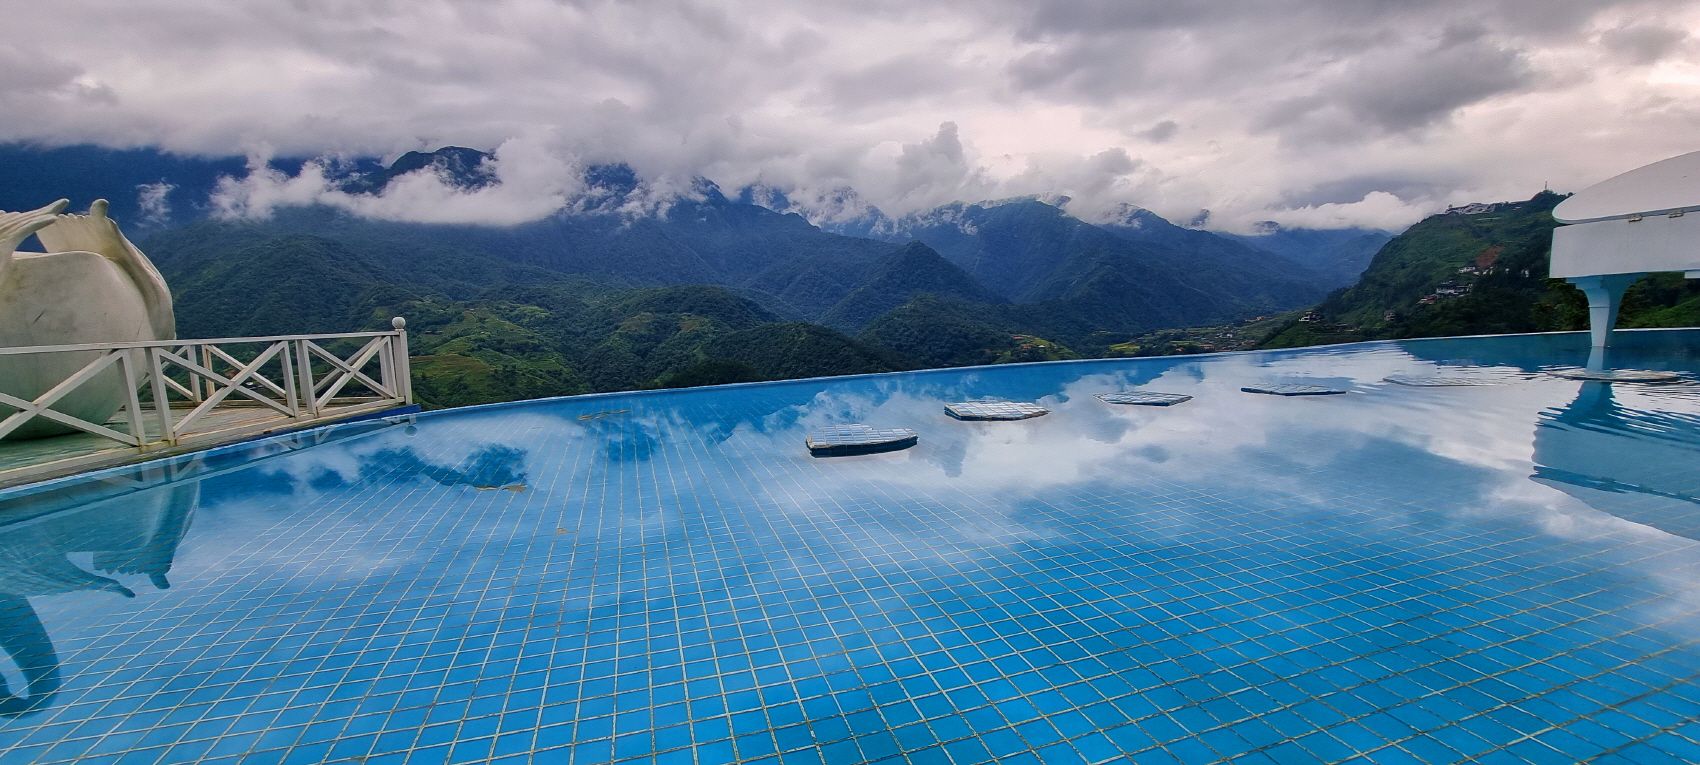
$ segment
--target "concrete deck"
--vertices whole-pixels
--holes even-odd
[[[336,400],[316,417],[289,417],[264,406],[235,403],[214,409],[197,424],[195,431],[173,445],[159,441],[139,449],[88,432],[17,441],[0,441],[0,488],[26,484],[72,474],[149,460],[204,449],[273,434],[351,420],[400,409],[418,411],[398,399],[363,399]],[[157,438],[157,415],[150,409],[143,409],[142,421],[150,436]],[[129,430],[126,416],[121,412],[104,425],[126,434]]]

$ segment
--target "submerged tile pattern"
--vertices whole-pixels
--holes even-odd
[[[831,456],[857,454],[895,450],[911,447],[917,443],[917,432],[906,428],[889,428],[879,429],[863,424],[845,424],[822,427],[810,432],[805,443],[814,456]]]
[[[1414,376],[1410,375],[1392,375],[1384,378],[1385,382],[1414,387],[1454,387],[1492,385],[1497,384],[1501,381],[1487,376],[1433,375]]]
[[[952,417],[963,420],[1016,420],[1029,419],[1049,414],[1050,410],[1035,404],[1020,402],[990,401],[971,401],[946,404],[945,409]]]
[[[1192,400],[1191,396],[1180,394],[1166,393],[1147,391],[1132,391],[1128,392],[1101,393],[1096,395],[1097,398],[1107,403],[1122,405],[1168,406]]]
[[[1245,392],[1284,396],[1301,396],[1342,394],[1348,392],[1341,389],[1325,386],[1302,384],[1259,384],[1257,385],[1244,386],[1240,389]]]
[[[1671,382],[1681,378],[1678,374],[1664,371],[1621,369],[1569,369],[1551,372],[1556,376],[1569,379],[1629,382]]]
[[[0,643],[20,664],[50,661],[30,652],[24,611],[38,615],[63,685],[37,712],[0,720],[0,763],[902,763],[1678,762],[1700,760],[1700,543],[1616,519],[1528,478],[1528,464],[1503,473],[1390,440],[1372,412],[1429,432],[1523,433],[1577,396],[1577,383],[1546,379],[1480,390],[1387,389],[1302,413],[1234,392],[1256,369],[1196,360],[1031,367],[587,400],[423,418],[411,434],[398,427],[5,528],[0,543]],[[862,417],[914,415],[922,445],[908,451],[847,460],[812,460],[796,446],[819,416]],[[936,417],[939,398],[1050,393],[1077,398],[1027,431],[964,428]],[[1169,413],[1088,406],[1090,393],[1138,384],[1167,370],[1199,380],[1193,392],[1225,403]],[[1385,349],[1306,360],[1378,379],[1409,357]],[[133,599],[78,581],[55,562],[104,571],[138,593]],[[1694,399],[1666,391],[1658,406],[1700,411]],[[1466,407],[1432,405],[1448,396],[1503,396]],[[1191,423],[1166,441],[1151,423]],[[621,416],[582,420],[580,414],[626,408]],[[147,584],[165,565],[171,589]],[[1027,460],[1041,469],[1000,480]],[[1589,433],[1615,426],[1594,412]],[[1184,452],[1220,438],[1220,451]],[[1143,426],[1106,432],[1106,420]]]

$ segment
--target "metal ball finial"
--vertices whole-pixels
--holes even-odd
[[[393,328],[397,330],[405,329],[406,322],[404,317],[393,317],[391,323]]]

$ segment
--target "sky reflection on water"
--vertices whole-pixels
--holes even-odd
[[[823,757],[968,753],[967,740],[1000,741],[1036,757],[1165,751],[1190,762],[1289,748],[1320,760],[1342,752],[1439,760],[1430,743],[1467,756],[1544,744],[1516,726],[1490,730],[1463,697],[1543,666],[1570,679],[1525,686],[1540,730],[1567,729],[1621,710],[1617,701],[1564,705],[1555,694],[1660,657],[1674,666],[1638,698],[1664,699],[1700,670],[1696,583],[1700,533],[1700,332],[1628,333],[1612,364],[1685,372],[1683,382],[1653,386],[1559,380],[1544,370],[1583,364],[1585,335],[1418,341],[1289,352],[1020,366],[557,400],[347,426],[0,497],[0,676],[0,758],[53,763],[97,755],[182,763],[272,751],[274,762],[512,754],[582,752],[586,761],[682,751],[744,759],[786,750],[800,724]],[[803,445],[810,428],[849,422],[918,430],[920,445],[903,452],[816,460]],[[1053,414],[1016,422],[957,422],[942,404],[983,397],[1039,402]],[[1493,377],[1499,385],[1423,388],[1384,383],[1386,376],[1464,372]],[[1194,396],[1168,408],[1105,405],[1093,394],[1136,388]],[[1349,394],[1292,399],[1239,392],[1251,383],[1322,383]],[[1380,717],[1434,698],[1461,705],[1399,730]],[[1583,668],[1600,639],[1639,652],[1609,667]],[[1363,662],[1416,648],[1440,657],[1368,673]],[[1250,728],[1298,709],[1323,709],[1277,735]],[[1547,650],[1519,664],[1500,651],[1531,640]],[[1612,747],[1645,746],[1651,735],[1624,735]]]

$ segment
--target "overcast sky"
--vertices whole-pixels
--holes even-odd
[[[818,216],[832,214],[846,187],[893,215],[950,202],[1032,194],[1069,194],[1071,212],[1091,218],[1127,202],[1183,222],[1209,208],[1211,227],[1235,229],[1266,218],[1292,225],[1403,226],[1449,203],[1527,198],[1543,186],[1570,191],[1642,164],[1700,148],[1700,12],[1700,1],[1522,0],[886,0],[558,2],[539,0],[128,0],[122,3],[61,0],[51,3],[8,3],[0,11],[0,139],[158,147],[189,154],[395,155],[450,144],[500,150],[503,191],[474,204],[425,188],[401,191],[373,214],[408,218],[407,208],[460,203],[466,216],[522,205],[525,217],[545,214],[580,191],[576,169],[589,162],[628,161],[662,193],[699,174],[734,190],[754,183],[783,190]],[[296,201],[324,192],[316,179],[252,180],[240,193]]]

